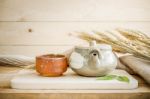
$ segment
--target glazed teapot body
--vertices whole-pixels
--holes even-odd
[[[107,74],[116,68],[117,64],[117,59],[116,55],[112,52],[112,49],[110,45],[104,44],[96,44],[96,42],[94,41],[92,42],[91,42],[89,47],[75,47],[74,51],[73,52],[70,57],[69,62],[70,66],[74,72],[75,71],[78,74],[84,76],[103,76]]]

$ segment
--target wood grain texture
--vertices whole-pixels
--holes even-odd
[[[0,21],[150,21],[150,5],[149,7],[150,1],[148,0],[99,0],[51,0],[4,0],[0,0],[0,13],[1,11],[0,17]]]
[[[149,3],[150,5],[150,0],[114,0],[98,0],[60,0],[24,0],[0,0],[0,54],[21,54],[25,55],[34,56],[38,54],[49,53],[60,53],[74,46],[79,44],[83,45],[87,44],[86,42],[78,39],[69,35],[69,33],[76,32],[97,30],[112,29],[116,27],[122,27],[136,29],[140,30],[148,34],[150,33],[150,8]]]
[[[70,33],[72,33],[76,34],[76,32],[80,32],[84,31],[86,32],[90,32],[94,30],[100,31],[107,30],[112,30],[115,28],[120,27],[134,29],[140,30],[144,32],[145,33],[150,35],[150,22],[0,22],[0,45],[71,45],[86,44],[85,41],[79,39],[79,38],[72,36],[70,36]]]
[[[25,93],[27,94],[23,93],[8,93],[10,94],[6,93],[0,93],[0,95],[1,99],[11,99],[12,97],[16,99],[22,99],[20,98],[27,99],[44,99],[42,98],[47,99],[149,99],[150,97],[149,93],[118,93],[120,94],[116,93],[105,94],[103,93],[92,93],[94,94],[89,93],[83,94],[84,93],[80,94],[82,93],[75,94],[77,93],[60,93],[62,94],[58,93],[57,94],[45,93]]]
[[[18,89],[4,88],[0,88],[0,93],[150,93],[150,87],[145,83],[142,84],[141,83],[137,89],[129,90],[23,90],[19,89],[18,91]],[[140,79],[142,78],[136,77],[139,79]]]
[[[32,46],[0,46],[0,54],[7,55],[22,55],[34,57],[39,55],[46,54],[54,53],[57,54],[61,54],[66,51],[73,48],[73,46],[36,46],[30,45]]]
[[[78,31],[87,31],[96,30],[111,29],[117,27],[123,27],[137,29],[142,31],[148,34],[150,33],[150,0],[43,0],[0,0],[0,54],[20,54],[30,56],[35,56],[40,54],[51,53],[60,53],[66,50],[71,48],[75,45],[82,44],[86,43],[73,37],[68,36],[68,33]],[[80,99],[114,99],[149,99],[150,95],[149,86],[141,83],[139,88],[135,90],[27,90],[5,89],[0,89],[0,99],[11,99],[12,97],[16,99],[21,99],[19,98],[27,99],[31,98],[32,99],[45,99],[49,98],[54,99]]]
[[[145,84],[141,85],[140,84],[139,88],[131,90],[21,90],[11,89],[1,88],[0,91],[0,98],[3,99],[11,99],[11,97],[14,97],[16,99],[24,98],[25,99],[30,99],[28,98],[37,99],[55,99],[87,99],[121,99],[149,99],[150,97],[150,87]]]
[[[0,22],[0,54],[18,54],[30,56],[35,56],[40,54],[51,53],[61,53],[71,48],[76,45],[88,45],[86,41],[81,40],[76,37],[70,35],[70,33],[76,34],[76,32],[82,32],[80,31],[90,32],[93,30],[97,30],[101,31],[106,30],[111,30],[117,27],[122,27],[127,28],[136,29],[140,30],[149,35],[150,31],[150,22]]]
[[[21,99],[19,98],[28,99],[61,99],[121,99],[149,99],[150,97],[150,88],[142,79],[137,76],[133,76],[139,81],[139,87],[137,89],[129,90],[21,90],[6,88],[0,88],[0,99],[11,99],[13,97],[15,99]],[[16,70],[16,68],[4,67],[3,72],[9,72],[11,70]]]

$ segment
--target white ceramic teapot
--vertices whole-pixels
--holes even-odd
[[[116,56],[112,51],[112,49],[110,45],[104,44],[96,44],[95,40],[94,42],[93,40],[91,43],[90,41],[90,46],[88,47],[75,47],[75,48],[69,59],[69,64],[73,71],[74,71],[78,74],[84,76],[103,76],[107,74],[116,68],[117,64],[117,60],[118,60]]]

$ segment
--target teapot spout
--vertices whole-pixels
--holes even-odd
[[[101,55],[99,49],[92,49],[90,53],[90,57],[97,60],[97,59],[101,59]]]
[[[100,51],[96,49],[95,49],[90,52],[90,56],[88,62],[89,65],[92,70],[92,68],[95,69],[99,67],[101,62],[100,63],[101,58]]]

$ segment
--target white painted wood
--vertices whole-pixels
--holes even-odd
[[[34,57],[40,55],[53,53],[54,54],[64,54],[62,53],[68,50],[73,48],[73,46],[0,46],[0,55],[22,55]]]
[[[33,70],[22,70],[24,71],[20,71],[19,75],[15,77],[11,80],[11,87],[17,89],[134,89],[138,87],[138,83],[136,79],[135,79],[130,75],[126,72],[122,70],[116,70],[109,74],[114,75],[125,76],[129,78],[129,83],[125,82],[121,82],[116,80],[96,80],[96,77],[85,77],[76,75],[74,72],[68,70],[63,76],[57,77],[43,77],[38,74]]]
[[[86,31],[112,29],[118,27],[122,27],[140,30],[150,35],[150,0],[43,0],[0,0],[0,54],[20,54],[30,56],[35,56],[40,54],[51,53],[61,53],[66,50],[73,47],[75,45],[81,44],[83,45],[88,43],[75,37],[69,36],[69,33],[80,31]]]
[[[0,0],[0,21],[150,21],[150,0],[43,0]]]
[[[100,31],[107,30],[112,30],[117,27],[120,27],[134,29],[139,30],[147,34],[150,34],[150,22],[0,22],[0,45],[68,45],[66,46],[70,45],[87,44],[86,42],[77,38],[78,37],[71,36],[68,34],[72,33],[76,34],[76,32],[80,32],[84,31],[86,32],[90,32],[94,30]]]

